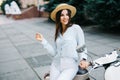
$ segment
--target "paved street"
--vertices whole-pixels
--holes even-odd
[[[6,18],[5,16],[1,15],[0,16],[0,80],[43,80],[43,74],[49,71],[49,67],[52,60],[52,58],[38,41],[35,40],[35,36],[36,32],[38,32],[42,33],[45,38],[52,44],[53,44],[54,31],[55,29],[54,28],[55,24],[47,21],[47,18],[35,18],[20,20],[16,20],[16,21],[10,18]],[[93,58],[91,59],[97,59],[97,58],[102,56],[106,53],[108,53],[112,51],[114,49],[119,47],[120,49],[120,35],[106,33],[104,32],[98,31],[94,28],[97,28],[93,26],[91,27],[87,27],[83,28],[83,29],[85,33],[86,44],[88,49],[89,57],[88,59],[91,60],[90,56]],[[91,75],[97,79],[95,80],[104,80],[104,69],[101,67],[91,72],[90,75]]]

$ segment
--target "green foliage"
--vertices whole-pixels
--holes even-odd
[[[55,8],[58,4],[63,3],[67,3],[72,5],[76,7],[77,11],[77,12],[73,19],[72,19],[74,23],[80,24],[81,26],[81,24],[88,25],[92,22],[92,24],[96,24],[100,25],[104,27],[109,27],[107,28],[118,26],[120,25],[120,0],[50,0],[50,1],[46,6],[45,4],[46,11],[50,12],[51,13]]]
[[[95,22],[96,20],[96,23],[104,27],[109,27],[107,28],[118,26],[120,23],[119,24],[120,16],[120,0],[86,0],[88,4],[87,3],[87,7],[86,7],[88,12],[86,13],[90,14],[88,15],[92,17]]]
[[[3,1],[1,5],[1,9],[3,13],[4,14],[5,14],[4,5],[5,7],[6,1]]]
[[[85,9],[86,1],[84,0],[71,0],[67,3],[70,4],[76,7],[77,11],[77,12],[74,18],[73,17],[73,22],[80,25],[82,24],[86,24],[87,19],[86,18],[85,13]]]

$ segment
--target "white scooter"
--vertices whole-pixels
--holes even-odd
[[[104,74],[105,80],[120,80],[120,59],[119,61],[120,57],[118,54],[118,51],[120,51],[120,49],[116,49],[109,54],[107,54],[103,57],[97,59],[92,62],[93,69],[103,66],[105,69],[105,73]]]
[[[115,50],[108,54],[107,54],[103,57],[101,57],[97,59],[90,62],[90,66],[92,66],[92,67],[89,71],[85,69],[86,70],[84,70],[80,68],[79,69],[74,79],[72,80],[90,80],[90,77],[93,78],[95,80],[97,80],[91,76],[90,75],[90,72],[95,69],[100,67],[104,67],[105,69],[104,77],[106,77],[103,79],[108,80],[120,80],[120,59],[119,61],[120,57],[118,54],[118,51],[120,51],[120,49],[115,49]],[[45,80],[49,80],[49,74],[45,76]]]
[[[105,68],[104,79],[107,80],[120,80],[120,59],[119,61],[120,57],[118,54],[118,51],[120,51],[120,49],[115,49],[115,50],[108,54],[107,54],[103,57],[101,57],[91,62],[90,61],[90,66],[92,66],[92,67],[89,71],[85,70],[81,71],[82,70],[79,70],[77,75],[75,76],[74,80],[90,80],[90,76],[93,80],[97,80],[91,76],[90,75],[91,70],[93,70],[100,67],[104,67]]]

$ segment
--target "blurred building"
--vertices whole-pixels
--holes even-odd
[[[4,1],[2,0],[0,0],[0,5],[1,7],[1,3]]]
[[[39,6],[44,5],[46,2],[43,0],[20,0],[21,6],[23,8],[27,8],[27,7],[32,5]]]

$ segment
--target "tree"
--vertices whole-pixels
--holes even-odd
[[[91,16],[96,23],[104,27],[109,28],[110,28],[120,25],[120,0],[86,0],[87,2],[87,9],[89,16]]]
[[[85,13],[86,15],[85,6],[87,2],[84,0],[71,0],[67,3],[70,4],[76,7],[77,11],[77,12],[74,18],[73,17],[73,22],[80,25],[83,24],[81,25],[85,24],[86,24],[86,23],[88,19],[87,20]]]

